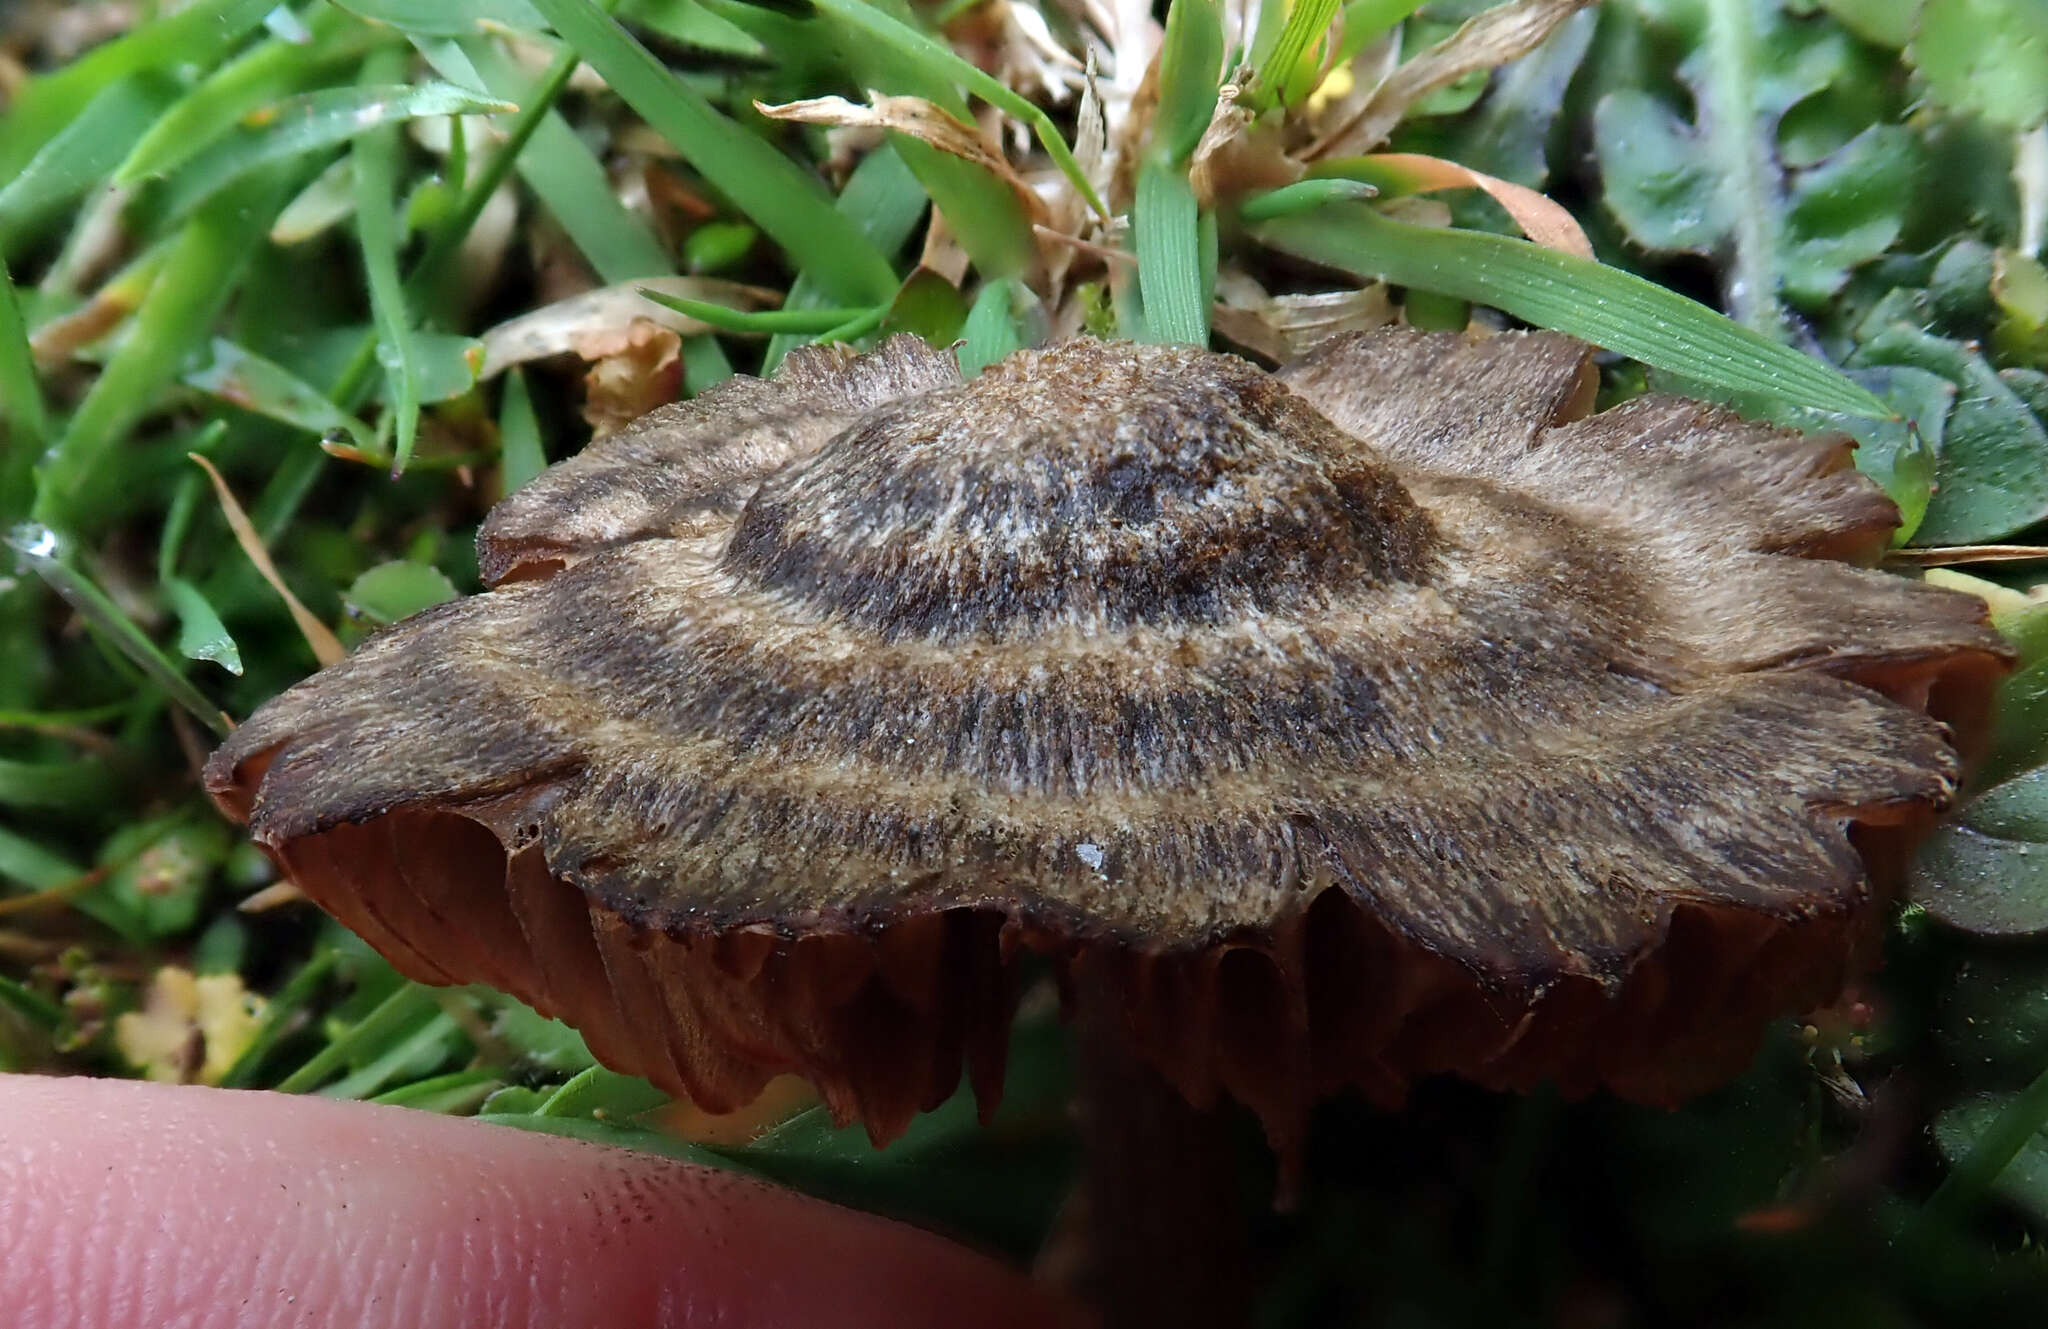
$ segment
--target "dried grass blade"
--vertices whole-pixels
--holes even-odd
[[[870,104],[865,106],[834,95],[779,104],[753,103],[767,118],[821,126],[878,128],[907,135],[939,151],[974,164],[999,179],[1014,192],[1034,225],[1049,220],[1045,202],[1020,176],[994,145],[974,126],[966,124],[924,97],[896,96],[870,92]]]
[[[1095,213],[1106,220],[1110,214],[1047,112],[930,36],[903,23],[862,0],[815,0],[817,7],[965,88],[967,91],[1030,126],[1053,161]]]
[[[218,471],[208,459],[196,453],[188,456],[205,471],[214,488],[223,513],[238,544],[265,581],[279,594],[317,661],[324,666],[340,661],[346,653],[337,637],[299,601],[280,576],[260,536]]]
[[[1481,188],[1505,209],[1529,239],[1548,248],[1591,260],[1594,253],[1583,229],[1567,209],[1536,190],[1486,174],[1445,159],[1422,154],[1387,153],[1358,158],[1365,180],[1410,193],[1465,187]]]
[[[1595,0],[1512,0],[1473,17],[1443,41],[1398,67],[1362,106],[1307,150],[1305,161],[1365,152],[1382,142],[1418,100],[1468,74],[1497,67],[1526,54],[1546,39],[1560,23]]]
[[[2010,545],[1962,545],[1958,546],[1892,549],[1885,554],[1885,561],[1897,564],[1930,567],[1992,563],[2048,562],[2048,546]]]

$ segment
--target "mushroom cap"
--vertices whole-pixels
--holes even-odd
[[[478,536],[489,592],[422,612],[261,708],[210,760],[207,787],[308,894],[423,982],[489,982],[580,1028],[599,1059],[724,1111],[785,1070],[813,1079],[833,1112],[887,1140],[971,1073],[986,1107],[998,1094],[1019,951],[1047,953],[1065,980],[1115,994],[1130,1047],[1199,1104],[1233,1094],[1287,1144],[1315,1099],[1349,1085],[1391,1102],[1421,1073],[1674,1102],[1741,1069],[1769,1019],[1829,1000],[1860,961],[1905,849],[1949,800],[2009,653],[1974,598],[1870,570],[1897,517],[1839,438],[1802,438],[1693,401],[1650,396],[1593,416],[1587,348],[1551,333],[1467,337],[1397,331],[1342,338],[1275,374],[1209,351],[1081,340],[1017,354],[963,384],[948,354],[901,336],[871,353],[799,352],[773,381],[741,379],[637,421],[503,501]]]

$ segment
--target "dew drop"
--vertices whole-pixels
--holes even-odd
[[[60,538],[54,530],[40,523],[24,522],[12,529],[7,542],[23,557],[38,560],[54,559],[58,556],[61,546]]]

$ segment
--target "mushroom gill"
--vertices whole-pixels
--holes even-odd
[[[1048,954],[1071,990],[1112,993],[1120,1041],[1198,1106],[1234,1096],[1290,1145],[1314,1099],[1350,1086],[1390,1102],[1421,1074],[1674,1102],[1741,1069],[1769,1019],[1828,1001],[1865,955],[1904,850],[1949,800],[2008,654],[1975,599],[1873,571],[1896,511],[1850,464],[1849,444],[1764,428],[1702,403],[1653,396],[1592,416],[1587,349],[1561,336],[1388,333],[1343,338],[1273,375],[1224,354],[1083,340],[1018,354],[962,384],[948,355],[902,337],[871,353],[800,352],[772,382],[743,379],[643,418],[505,500],[480,532],[479,560],[496,589],[419,614],[261,708],[210,761],[207,786],[310,896],[423,982],[489,982],[580,1028],[599,1059],[723,1111],[790,1070],[884,1142],[969,1075],[988,1106],[999,1092],[1019,952]]]

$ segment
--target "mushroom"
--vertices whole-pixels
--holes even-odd
[[[1546,332],[1471,337],[1396,331],[1341,337],[1276,373],[1206,350],[1078,340],[1016,354],[963,384],[949,354],[901,336],[864,355],[820,348],[642,418],[504,500],[478,535],[488,592],[424,611],[261,708],[208,763],[207,786],[304,891],[422,982],[488,982],[581,1029],[598,1059],[719,1111],[744,1105],[778,1072],[808,1076],[833,1114],[885,1143],[969,1076],[985,1107],[999,1094],[1019,956],[1037,952],[1098,1011],[1112,1043],[1198,1106],[1235,1098],[1291,1153],[1315,1101],[1348,1088],[1390,1104],[1420,1075],[1673,1104],[1743,1068],[1770,1019],[1828,1002],[1862,963],[1907,846],[1949,801],[2009,655],[1975,598],[1874,571],[1897,514],[1837,437],[1807,438],[1660,395],[1589,415],[1595,379],[1584,345]]]

